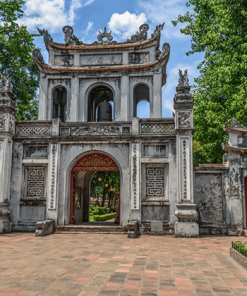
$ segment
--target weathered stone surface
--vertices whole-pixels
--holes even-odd
[[[136,238],[138,236],[139,232],[139,228],[138,221],[130,221],[127,226],[128,230],[128,238]]]
[[[175,236],[178,237],[199,237],[199,225],[195,222],[176,222],[175,225]]]
[[[0,234],[5,233],[11,232],[12,223],[8,220],[8,216],[11,214],[10,205],[9,203],[0,203]]]
[[[230,248],[230,256],[237,262],[245,268],[247,269],[247,257],[240,253],[236,250],[232,248]]]
[[[151,231],[152,231],[156,233],[162,232],[163,230],[163,222],[161,221],[152,221],[151,224]]]
[[[55,228],[55,221],[53,220],[46,220],[44,221],[39,221],[36,223],[36,227],[35,236],[46,236],[53,233],[53,232]]]
[[[199,173],[195,175],[195,201],[199,215],[199,223],[213,224],[217,225],[219,223],[224,223],[223,210],[223,185],[222,174]]]

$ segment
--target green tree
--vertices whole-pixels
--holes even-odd
[[[91,182],[90,195],[92,197],[96,197],[94,198],[98,199],[98,197],[102,197],[102,199],[101,206],[104,207],[105,203],[106,198],[107,199],[111,201],[112,200],[114,196],[119,195],[120,189],[120,173],[118,172],[97,172],[93,177]],[[100,183],[98,180],[100,177],[102,180]],[[105,183],[106,184],[110,185],[107,187],[105,187]],[[113,189],[113,192],[111,192],[111,189]]]
[[[23,16],[23,12],[22,8],[25,1],[21,0],[0,0],[0,74],[9,74],[12,78],[13,92],[14,96],[13,98],[17,104],[16,120],[26,120],[37,119],[38,111],[37,88],[39,84],[39,72],[32,59],[31,51],[35,48],[33,41],[35,36],[40,36],[37,34],[30,34],[27,30],[25,26],[20,26],[17,21]]]
[[[193,12],[187,12],[184,16],[179,15],[177,19],[172,22],[175,26],[179,23],[188,23],[185,28],[180,30],[182,34],[191,35],[191,50],[185,54],[189,55],[199,52],[205,52],[203,62],[197,67],[200,71],[200,76],[195,79],[196,85],[193,86],[193,90],[195,99],[194,104],[194,159],[195,163],[208,163],[206,162],[218,163],[222,162],[222,157],[224,153],[220,144],[228,138],[222,127],[227,122],[230,126],[230,121],[231,117],[236,117],[240,123],[247,125],[247,102],[246,97],[247,91],[247,0],[190,0],[186,3],[187,7],[192,6]]]

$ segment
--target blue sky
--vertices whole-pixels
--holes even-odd
[[[190,37],[182,35],[180,32],[181,25],[175,27],[170,23],[180,14],[184,14],[188,9],[186,6],[186,0],[27,0],[24,9],[25,15],[21,20],[21,24],[25,25],[30,32],[37,33],[37,27],[41,29],[47,29],[52,36],[54,41],[60,43],[64,43],[64,34],[61,28],[66,25],[72,26],[74,30],[74,34],[81,40],[86,43],[91,43],[97,40],[98,30],[104,30],[105,26],[109,32],[110,29],[115,40],[121,42],[131,37],[131,35],[135,34],[141,24],[145,23],[149,24],[150,28],[148,32],[148,38],[153,32],[156,25],[166,22],[164,28],[161,34],[161,48],[163,43],[168,42],[171,47],[170,59],[167,66],[167,83],[163,88],[162,96],[163,104],[162,117],[171,117],[173,110],[173,99],[178,81],[178,69],[188,69],[190,85],[198,75],[197,67],[203,58],[203,54],[198,54],[187,57],[186,53],[190,48]],[[40,48],[46,62],[48,55],[43,42],[43,37],[37,37],[35,41],[36,47]],[[148,117],[148,110],[144,103],[138,107],[138,113],[139,117]]]

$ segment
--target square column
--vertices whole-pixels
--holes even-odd
[[[194,221],[198,214],[194,203],[193,184],[193,139],[192,135],[193,127],[193,96],[190,92],[190,87],[188,84],[187,69],[184,74],[179,70],[180,77],[179,80],[179,85],[176,89],[177,93],[174,98],[175,120],[175,129],[177,136],[177,151],[178,159],[177,157],[178,167],[178,200],[177,209],[175,213],[179,221],[175,223],[175,237],[199,237],[199,225]]]
[[[153,79],[153,95],[150,102],[150,118],[162,118],[162,72],[160,69],[158,72],[154,72]]]
[[[12,223],[8,220],[8,216],[11,214],[10,205],[10,185],[12,162],[12,138],[15,133],[15,119],[14,115],[16,111],[15,107],[15,103],[12,99],[13,95],[11,91],[11,77],[2,75],[0,83],[0,234],[3,233],[11,232]]]
[[[79,79],[77,75],[73,77],[72,76],[71,83],[71,95],[69,120],[71,122],[77,122],[78,120],[79,99]]]
[[[39,91],[39,105],[38,120],[47,120],[48,113],[47,106],[47,97],[48,83],[48,79],[44,73],[42,73],[40,74]]]

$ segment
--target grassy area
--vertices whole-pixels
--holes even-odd
[[[116,213],[108,213],[110,214],[98,215],[94,215],[93,217],[95,221],[106,221],[111,219],[114,218]]]
[[[235,244],[234,247],[236,250],[243,254],[247,256],[247,247],[245,245],[240,242],[239,242]]]

